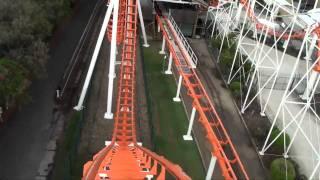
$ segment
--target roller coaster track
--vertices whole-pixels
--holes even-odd
[[[140,146],[136,139],[136,133],[135,120],[136,116],[135,111],[136,76],[137,26],[137,0],[120,1],[125,2],[125,6],[120,5],[121,8],[124,8],[124,24],[122,52],[122,57],[120,69],[116,111],[114,120],[115,122],[112,141],[103,149],[93,157],[93,161],[89,161],[84,165],[83,174],[83,180],[102,179],[148,179],[155,178],[161,180],[167,177],[172,177],[178,179],[190,179],[182,170],[178,165],[175,165],[164,158]]]
[[[283,31],[284,32],[278,31],[277,31],[271,28],[267,28],[265,24],[261,23],[256,16],[254,10],[250,5],[250,1],[248,0],[240,0],[239,2],[244,8],[247,15],[252,21],[255,25],[257,29],[265,33],[270,36],[274,36],[278,38],[280,38],[284,40],[293,39],[302,39],[308,34],[305,32],[309,30],[301,30],[294,32],[291,33]],[[311,26],[310,25],[311,30],[311,34],[315,34],[318,38],[317,42],[317,46],[320,47],[320,23],[316,23]],[[314,69],[319,72],[320,72],[320,50],[318,50],[317,54],[317,58],[318,62]],[[217,0],[213,0],[209,3],[212,7],[216,8],[218,7],[220,2]],[[232,0],[230,1],[225,1],[228,2],[233,2]]]
[[[211,146],[211,154],[216,157],[220,167],[222,175],[226,179],[249,179],[249,178],[239,157],[218,114],[215,109],[205,89],[195,71],[188,62],[187,59],[190,58],[183,46],[181,46],[182,43],[170,21],[164,16],[157,15],[156,18],[170,51],[173,55],[174,62],[178,72],[183,79],[183,83],[193,101],[193,106],[199,113],[199,121],[205,131],[208,140]]]

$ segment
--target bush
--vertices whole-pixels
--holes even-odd
[[[7,59],[3,58],[1,59],[0,60],[0,77],[1,75],[0,84],[0,106],[8,105],[9,104],[14,100],[19,100],[23,101],[23,97],[27,97],[25,96],[26,80],[26,70],[20,65],[14,61]]]
[[[230,89],[232,92],[233,93],[238,96],[239,94],[240,96],[241,88],[241,83],[239,81],[235,81],[230,84]]]
[[[221,39],[219,38],[212,38],[211,43],[212,47],[215,48],[216,48],[220,49],[221,43]]]
[[[271,177],[272,180],[295,180],[296,176],[296,172],[293,164],[290,160],[286,160],[283,158],[279,158],[272,161],[270,169]]]
[[[234,56],[233,52],[232,52],[228,50],[224,50],[224,52],[223,50],[220,56],[221,61],[221,65],[222,64],[230,68],[231,67],[233,62]]]
[[[289,135],[285,133],[282,133],[274,143],[275,144],[273,144],[276,149],[278,150],[282,150],[284,146],[285,142],[284,141],[284,134],[285,134],[286,140],[286,148],[290,143],[290,139]],[[281,131],[277,128],[274,128],[271,133],[271,137],[270,135],[271,141],[277,137]]]

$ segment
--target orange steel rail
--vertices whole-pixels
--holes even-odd
[[[119,0],[119,12],[118,16],[117,33],[117,45],[121,44],[123,41],[123,36],[125,23],[126,1],[127,0]],[[112,33],[113,17],[113,13],[112,11],[108,25],[108,29],[107,34],[108,40],[111,41]],[[110,0],[109,1],[110,3]]]
[[[195,71],[188,63],[187,59],[191,57],[182,49],[185,48],[180,46],[179,39],[173,27],[170,22],[167,18],[163,16],[161,17],[157,15],[156,18],[170,51],[173,55],[175,65],[179,74],[183,77],[183,84],[186,88],[190,97],[191,97],[193,101],[193,105],[196,109],[199,114],[199,121],[202,126],[205,130],[206,136],[211,146],[212,155],[216,156],[221,172],[225,179],[249,179],[245,169],[230,139],[226,130],[208,95],[207,94],[205,89]]]
[[[125,6],[124,37],[122,52],[122,59],[120,69],[117,102],[115,117],[115,124],[112,142],[93,157],[93,161],[90,161],[85,164],[83,170],[83,180],[118,179],[142,179],[156,177],[156,179],[163,180],[170,175],[177,179],[185,180],[190,179],[182,170],[178,165],[175,165],[164,158],[138,145],[136,138],[135,115],[136,71],[136,61],[137,25],[137,0],[126,0]]]

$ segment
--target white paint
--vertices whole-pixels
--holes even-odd
[[[182,83],[182,76],[180,75],[179,77],[178,86],[176,94],[176,97],[173,98],[173,101],[176,102],[181,102],[180,96],[179,98]]]
[[[91,79],[93,72],[97,59],[102,43],[105,36],[106,31],[109,20],[113,9],[114,5],[113,1],[111,1],[106,12],[104,20],[99,34],[97,42],[95,47],[94,52],[92,56],[90,64],[85,81],[82,89],[80,97],[78,103],[74,108],[75,110],[79,111],[83,109],[83,104]]]
[[[168,66],[168,68],[165,72],[165,74],[169,74],[168,75],[172,74],[172,69],[171,71],[172,67],[172,63],[173,61],[172,54],[170,51]]]
[[[118,15],[119,5],[119,1],[115,0],[114,3],[113,19],[112,28],[112,36],[111,40],[110,57],[109,73],[108,77],[109,79],[108,86],[107,107],[107,111],[104,116],[104,118],[108,119],[112,119],[113,117],[112,109],[113,91],[113,85],[115,70],[115,66],[117,47],[116,48],[117,35]]]
[[[190,141],[194,139],[192,138],[191,134],[193,125],[195,117],[196,112],[196,108],[194,107],[193,106],[189,122],[188,130],[186,135],[183,135],[183,139],[186,141]]]
[[[206,180],[211,180],[212,178],[213,173],[215,166],[217,158],[216,157],[212,155],[209,166],[206,177]]]

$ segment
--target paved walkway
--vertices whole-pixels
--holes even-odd
[[[34,81],[30,89],[30,94],[32,98],[32,102],[24,105],[6,125],[0,129],[0,180],[33,180],[36,174],[41,160],[44,154],[46,145],[50,136],[52,129],[51,123],[53,119],[54,98],[54,92],[66,66],[71,57],[73,52],[93,9],[96,0],[79,0],[79,4],[73,16],[67,24],[61,29],[56,38],[55,47],[51,48],[51,58],[48,63],[48,76],[44,79]]]
[[[197,53],[199,61],[197,71],[201,79],[203,84],[207,90],[208,94],[212,99],[219,114],[239,155],[241,160],[245,167],[250,178],[253,179],[266,179],[266,175],[258,156],[257,152],[251,142],[248,134],[242,122],[241,118],[235,105],[233,102],[233,97],[229,90],[227,90],[218,72],[216,65],[213,61],[210,55],[206,44],[203,39],[199,40],[193,40],[191,41],[191,45]]]

